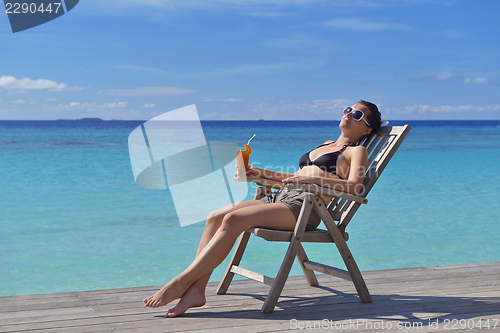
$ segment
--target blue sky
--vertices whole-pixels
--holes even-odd
[[[385,119],[403,120],[426,119],[500,119],[500,2],[496,0],[350,0],[82,0],[73,10],[57,19],[26,31],[13,34],[6,14],[0,14],[0,119],[45,119],[99,117],[106,119],[150,119],[165,112],[187,105],[196,104],[201,119],[227,120],[240,119],[298,120],[339,119],[342,107],[364,98],[379,105]]]

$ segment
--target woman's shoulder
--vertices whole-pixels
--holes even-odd
[[[349,149],[353,151],[364,151],[368,150],[362,145],[352,145],[347,147],[349,148]]]
[[[367,151],[366,147],[365,147],[361,145],[351,145],[353,146],[348,146],[346,150],[347,151],[351,154],[357,154],[366,155],[368,151]]]

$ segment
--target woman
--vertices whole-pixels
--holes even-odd
[[[167,312],[166,317],[173,317],[183,314],[188,308],[204,306],[205,302],[205,290],[212,272],[227,256],[241,233],[253,227],[259,227],[282,230],[294,230],[305,193],[301,190],[284,190],[261,199],[245,201],[219,209],[209,214],[198,248],[196,258],[189,267],[154,294],[144,300],[145,307],[156,308],[165,305],[176,299],[181,298],[177,305]],[[351,107],[346,108],[340,123],[341,134],[336,141],[328,141],[301,157],[299,162],[300,170],[292,174],[273,171],[250,166],[246,171],[247,176],[258,176],[287,183],[312,183],[355,194],[359,193],[362,188],[365,171],[368,166],[368,155],[365,147],[357,145],[364,137],[379,130],[381,117],[376,105],[365,101],[360,101]],[[321,223],[317,212],[313,210],[307,226],[307,230],[315,229]],[[327,202],[332,198],[322,197]]]

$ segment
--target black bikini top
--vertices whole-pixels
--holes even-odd
[[[324,146],[331,144],[335,142],[330,142],[332,143],[323,144],[319,146],[307,153],[302,156],[299,161],[299,166],[301,170],[304,166],[314,165],[325,171],[329,172],[338,176],[336,173],[336,165],[338,157],[348,146],[355,146],[355,144],[344,145],[339,151],[324,154],[311,161],[309,154],[314,150]]]

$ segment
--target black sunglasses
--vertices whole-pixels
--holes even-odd
[[[342,112],[343,115],[348,115],[346,114],[352,113],[351,115],[354,120],[359,121],[364,120],[368,127],[372,127],[371,126],[367,121],[364,116],[364,115],[363,111],[355,109],[354,109],[351,107],[346,107]]]

